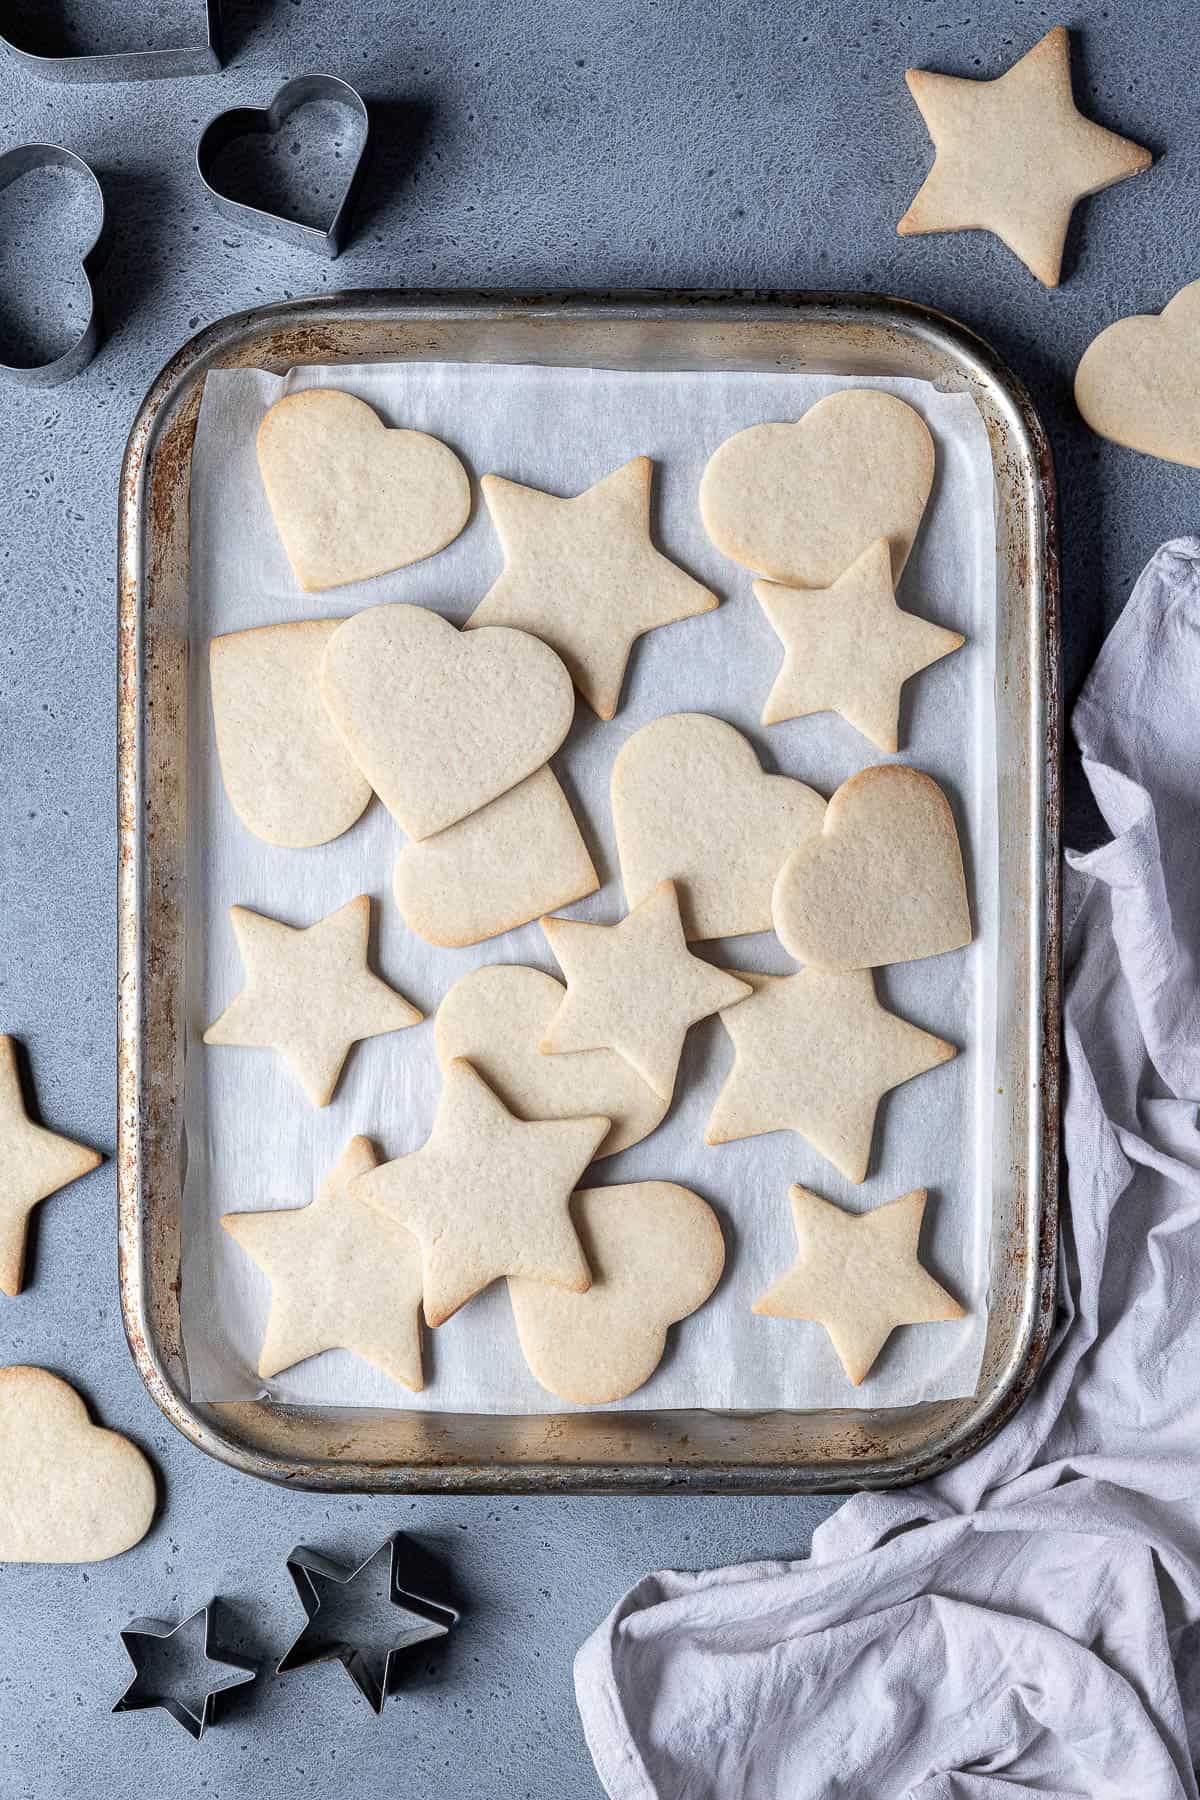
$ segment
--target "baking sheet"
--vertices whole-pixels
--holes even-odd
[[[658,1373],[617,1408],[765,1409],[900,1405],[973,1393],[984,1345],[991,1189],[997,891],[994,716],[995,548],[991,448],[974,401],[916,381],[734,372],[642,373],[590,369],[406,363],[299,368],[283,378],[241,369],[208,374],[191,463],[188,1001],[181,1316],[193,1400],[239,1400],[266,1391],[283,1401],[463,1412],[540,1413],[571,1410],[534,1383],[521,1357],[502,1282],[426,1338],[426,1389],[416,1396],[344,1351],[327,1352],[264,1384],[253,1372],[269,1302],[269,1283],[217,1224],[222,1212],[306,1203],[354,1133],[369,1135],[386,1158],[419,1148],[432,1122],[439,1085],[431,1018],[442,995],[470,967],[506,960],[556,970],[536,924],[466,950],[437,950],[407,931],[390,896],[391,868],[404,837],[377,800],[347,835],[315,850],[287,851],[264,844],[239,824],[223,792],[212,739],[206,644],[214,634],[293,618],[345,616],[365,605],[402,599],[431,605],[461,624],[501,568],[499,546],[482,505],[456,543],[424,564],[317,596],[300,594],[279,543],[258,476],[253,440],[263,412],[284,393],[308,386],[345,387],[376,407],[387,423],[429,430],[452,444],[476,479],[488,470],[559,493],[576,493],[638,453],[655,458],[655,531],[659,546],[723,598],[718,611],[650,634],[636,646],[618,716],[604,725],[580,701],[573,731],[554,763],[589,843],[603,887],[567,913],[608,923],[625,912],[609,812],[608,772],[624,738],[650,719],[675,710],[711,711],[744,731],[767,769],[798,776],[827,794],[851,773],[886,758],[832,714],[760,728],[758,714],[778,667],[781,646],[751,595],[751,577],[708,543],[695,502],[703,465],[723,438],[753,422],[793,418],[840,386],[878,386],[907,400],[925,416],[938,448],[934,491],[901,587],[901,602],[966,635],[966,647],[907,684],[899,758],[934,774],[952,799],[962,840],[976,934],[967,951],[878,972],[881,999],[908,1019],[961,1045],[956,1060],[892,1092],[881,1107],[868,1181],[854,1188],[794,1133],[708,1148],[702,1129],[733,1054],[716,1019],[690,1032],[671,1112],[650,1139],[592,1167],[588,1185],[662,1177],[693,1187],[717,1209],[727,1238],[727,1272],[709,1305],[674,1330]],[[428,1015],[420,1027],[355,1047],[330,1108],[314,1112],[275,1055],[202,1046],[201,1033],[242,983],[227,907],[237,903],[306,925],[361,891],[375,898],[378,968]],[[873,1207],[917,1185],[930,1188],[922,1257],[969,1309],[966,1320],[897,1331],[863,1386],[852,1389],[819,1325],[756,1318],[749,1304],[794,1258],[788,1187],[795,1180],[853,1209]],[[714,962],[781,973],[793,966],[770,934],[705,946]]]

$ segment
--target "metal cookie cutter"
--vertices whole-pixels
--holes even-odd
[[[383,1712],[396,1657],[417,1644],[446,1637],[459,1618],[458,1611],[401,1585],[401,1557],[406,1541],[403,1533],[395,1533],[357,1567],[349,1570],[308,1547],[296,1547],[286,1562],[306,1614],[306,1625],[275,1668],[278,1675],[324,1660],[338,1659],[377,1716]],[[378,1636],[387,1641],[351,1642],[337,1619],[323,1621],[322,1610],[327,1604],[332,1611],[353,1587],[361,1598],[364,1622],[371,1602],[383,1601],[388,1615]],[[392,1623],[390,1615],[392,1608],[399,1615]]]
[[[108,221],[103,192],[94,171],[81,157],[60,146],[49,144],[25,144],[0,153],[0,192],[31,170],[45,168],[61,168],[82,176],[94,190],[98,214],[96,233],[89,247],[82,253],[80,261],[88,292],[88,309],[84,325],[71,345],[59,356],[45,363],[28,365],[0,362],[0,374],[30,386],[53,386],[79,373],[92,359],[100,342],[100,328],[95,299],[93,279],[108,249]]]
[[[206,22],[206,37],[186,44],[122,52],[91,54],[46,54],[25,49],[12,40],[11,27],[0,36],[0,43],[17,62],[41,79],[58,82],[101,83],[188,76],[219,70],[222,64],[219,0],[196,0],[197,15],[202,11]]]
[[[112,1708],[113,1713],[161,1707],[198,1742],[214,1717],[217,1701],[223,1693],[257,1679],[257,1664],[214,1645],[211,1630],[211,1615],[218,1604],[215,1600],[175,1624],[151,1618],[134,1620],[119,1634],[136,1672],[133,1681]],[[196,1670],[201,1679],[186,1700],[178,1694],[158,1691],[158,1679],[149,1668],[154,1656],[154,1648],[181,1636],[198,1639],[199,1663],[236,1671],[221,1677],[210,1677],[203,1667]]]
[[[326,73],[300,75],[282,85],[266,108],[238,107],[216,115],[203,130],[196,148],[197,171],[218,211],[231,221],[295,247],[313,250],[335,259],[343,248],[353,201],[362,176],[369,137],[369,114],[360,94],[347,83]],[[360,146],[338,205],[327,227],[322,229],[267,208],[236,200],[221,190],[213,177],[214,164],[221,151],[232,141],[253,134],[275,135],[301,106],[316,101],[327,101],[352,113],[361,134]]]

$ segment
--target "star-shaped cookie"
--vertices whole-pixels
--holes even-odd
[[[545,1054],[607,1048],[619,1052],[663,1099],[671,1097],[686,1032],[692,1024],[747,997],[750,985],[691,954],[683,932],[674,883],[664,879],[618,925],[606,926],[548,916],[540,923],[567,980],[567,992],[550,1021],[539,1049]]]
[[[271,1308],[258,1362],[258,1374],[266,1379],[307,1358],[333,1348],[346,1348],[416,1392],[423,1387],[419,1313],[422,1299],[421,1254],[415,1238],[399,1224],[348,1194],[348,1183],[377,1166],[377,1158],[368,1139],[353,1137],[311,1204],[296,1209],[224,1214],[221,1223],[271,1281]]]
[[[815,1321],[825,1326],[851,1383],[858,1387],[870,1370],[893,1329],[901,1325],[960,1319],[965,1310],[918,1262],[918,1243],[928,1191],[920,1188],[864,1214],[849,1213],[796,1184],[789,1190],[799,1250],[794,1264],[752,1306],[755,1314]]]
[[[21,1292],[29,1216],[36,1205],[97,1166],[103,1160],[99,1153],[34,1123],[26,1114],[12,1037],[0,1034],[0,1291],[12,1297]]]
[[[362,894],[308,928],[295,929],[238,905],[229,909],[245,972],[245,984],[228,1007],[204,1034],[205,1044],[274,1048],[283,1056],[315,1107],[325,1107],[331,1098],[352,1043],[419,1023],[423,1014],[367,967],[370,899]]]
[[[923,70],[907,70],[906,80],[936,148],[934,165],[897,228],[900,235],[972,229],[988,230],[1000,238],[1046,286],[1057,287],[1070,215],[1077,202],[1150,166],[1150,151],[1086,119],[1075,106],[1071,86],[1068,31],[1056,26],[1001,77],[994,80],[959,79]]]
[[[713,610],[718,598],[658,551],[650,541],[651,458],[639,456],[575,497],[562,498],[492,475],[483,476],[481,487],[506,557],[505,568],[467,623],[516,627],[542,639],[558,653],[587,702],[602,719],[611,719],[617,708],[630,651],[637,638],[650,630]]]
[[[379,1209],[418,1238],[423,1258],[425,1316],[431,1327],[440,1325],[476,1294],[500,1276],[525,1276],[584,1293],[591,1283],[588,1265],[570,1217],[569,1202],[577,1180],[610,1128],[610,1119],[599,1116],[529,1123],[516,1120],[465,1059],[455,1058],[448,1067],[431,1135],[421,1149],[358,1177],[349,1187],[350,1196]]]
[[[783,1129],[797,1130],[852,1183],[865,1180],[878,1105],[886,1092],[956,1056],[956,1047],[888,1012],[877,999],[870,969],[838,974],[808,967],[788,977],[742,974],[754,993],[720,1016],[735,1045],[735,1061],[715,1103],[705,1134],[707,1144],[715,1145]]]
[[[764,707],[761,722],[766,725],[823,711],[834,711],[886,752],[897,751],[901,689],[906,679],[963,645],[964,637],[902,610],[895,601],[888,540],[881,538],[872,543],[828,588],[802,590],[768,581],[754,581],[754,593],[785,649],[784,661]]]

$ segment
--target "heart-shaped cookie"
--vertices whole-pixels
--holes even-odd
[[[566,668],[550,648],[528,634],[506,627],[485,627],[463,634],[433,611],[418,606],[393,604],[374,606],[345,621],[328,641],[321,666],[321,689],[328,710],[364,776],[409,836],[419,840],[434,835],[508,790],[544,764],[566,737],[574,711],[574,691]]]
[[[600,1114],[610,1118],[610,1129],[595,1156],[600,1159],[641,1141],[660,1123],[668,1104],[635,1071],[621,1055],[605,1049],[549,1056],[539,1054],[539,1045],[563,997],[563,986],[544,971],[520,965],[485,965],[461,977],[443,998],[435,1020],[435,1046],[443,1070],[457,1057],[466,1058],[510,1110],[522,1120],[549,1120]]]
[[[820,830],[826,807],[821,796],[796,779],[763,773],[751,744],[729,724],[707,715],[686,713],[661,717],[632,734],[615,759],[611,780],[612,813],[628,907],[632,910],[662,879],[674,880],[686,937],[695,941],[772,929],[772,888],[780,867],[799,842]]]
[[[621,1399],[644,1384],[661,1361],[669,1326],[697,1310],[713,1292],[725,1264],[721,1226],[709,1205],[688,1189],[668,1182],[648,1181],[613,1187],[577,1190],[570,1209],[593,1279],[587,1293],[575,1294],[526,1277],[509,1279],[508,1286],[521,1347],[533,1375],[552,1395],[581,1404],[601,1404]]]
[[[796,587],[829,587],[876,538],[888,539],[894,580],[899,579],[921,520],[934,478],[934,445],[927,426],[915,409],[891,395],[875,389],[846,389],[820,400],[795,424],[768,423],[747,428],[725,441],[710,458],[700,486],[700,509],[709,538],[728,556],[759,574]]]
[[[773,912],[776,932],[787,951],[801,963],[839,972],[920,959],[962,947],[971,940],[971,924],[960,848],[952,811],[939,785],[925,773],[900,765],[873,766],[844,782],[830,798],[821,835],[800,845],[782,866],[774,887]]]
[[[1181,288],[1159,315],[1133,315],[1117,320],[1091,341],[1078,366],[1074,387],[1077,408],[1094,432],[1138,451],[1200,469],[1200,280]]]
[[[258,460],[269,505],[295,577],[304,591],[320,591],[405,566],[439,551],[460,533],[470,513],[470,488],[467,474],[456,455],[441,441],[420,431],[387,428],[370,406],[350,394],[330,389],[310,389],[283,397],[264,416],[257,435]]]

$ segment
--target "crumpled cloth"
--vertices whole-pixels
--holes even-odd
[[[974,1457],[936,1480],[903,1492],[856,1495],[816,1531],[809,1559],[646,1577],[581,1648],[575,1669],[578,1704],[597,1771],[612,1800],[1000,1800],[1028,1793],[1084,1800],[1196,1800],[1200,1713],[1200,1140],[1200,538],[1182,538],[1156,552],[1104,646],[1072,716],[1087,778],[1112,840],[1086,854],[1067,852],[1065,900],[1066,1204],[1059,1243],[1059,1305],[1054,1337],[1038,1383],[1014,1419]]]

